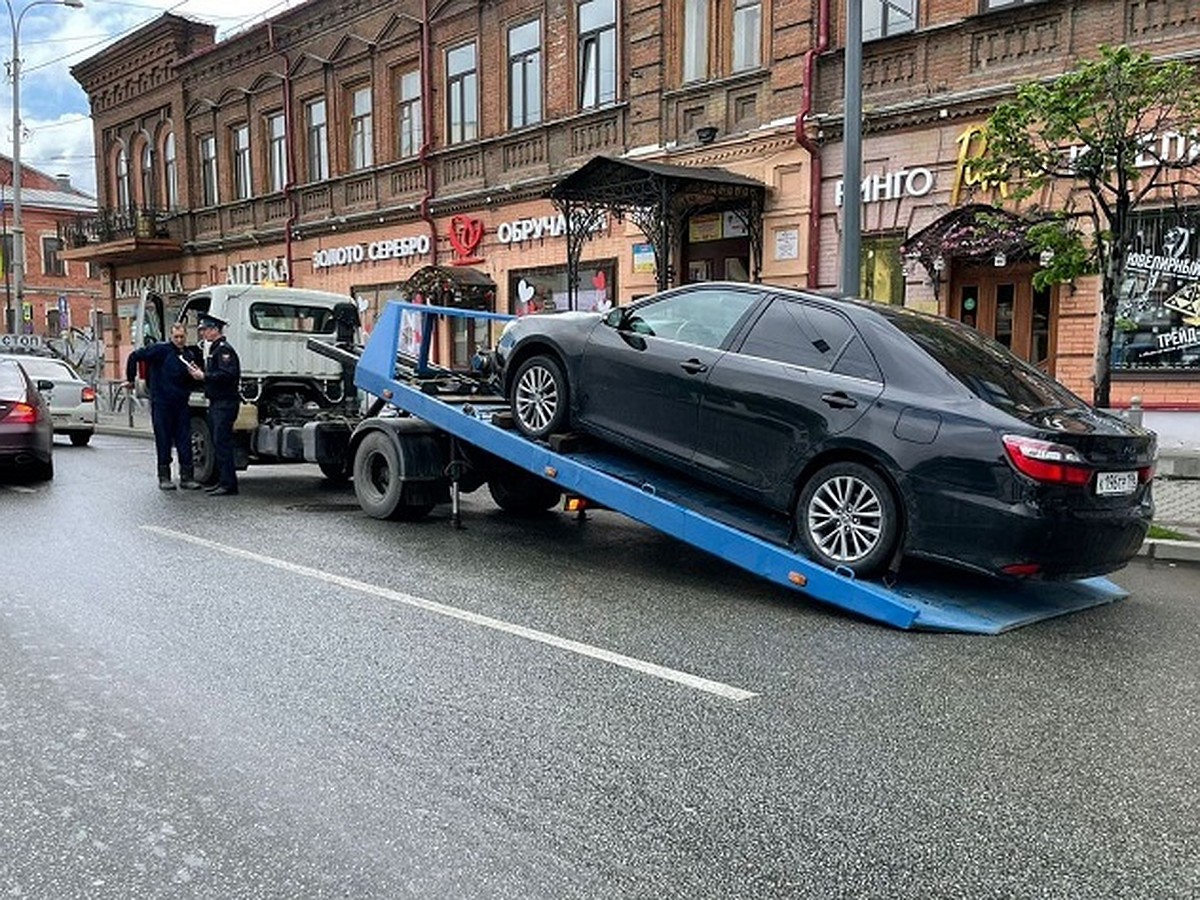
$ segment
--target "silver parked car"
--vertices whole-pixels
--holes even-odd
[[[52,357],[21,354],[0,354],[0,359],[9,359],[20,363],[34,383],[50,382],[53,387],[43,392],[50,406],[54,434],[66,434],[75,446],[87,445],[94,433],[97,419],[96,389],[83,380],[68,363]]]

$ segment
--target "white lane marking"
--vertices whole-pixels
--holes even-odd
[[[189,534],[155,526],[144,525],[144,530],[300,575],[316,579],[365,594],[390,600],[437,614],[551,646],[739,702],[757,697],[756,693],[715,681],[627,656],[598,647],[432,601],[412,595],[208,540]]]

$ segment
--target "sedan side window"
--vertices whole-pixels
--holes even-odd
[[[697,289],[676,294],[647,303],[632,310],[626,322],[630,329],[638,333],[713,348],[721,346],[747,311],[757,302],[761,295],[757,292],[722,289]]]
[[[814,304],[779,298],[771,303],[752,328],[740,350],[742,354],[825,371],[834,370],[859,377],[878,379],[878,371],[850,322],[840,314]]]

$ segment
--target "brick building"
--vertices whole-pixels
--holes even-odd
[[[168,13],[72,69],[93,105],[101,215],[73,231],[66,255],[105,267],[118,344],[128,343],[128,316],[140,285],[181,293],[213,282],[269,279],[354,294],[370,316],[427,264],[468,266],[493,283],[495,308],[512,312],[547,304],[587,307],[628,301],[666,283],[722,277],[829,288],[837,282],[841,182],[842,4],[831,0],[567,0],[374,4],[310,0],[218,44],[212,27]],[[1034,292],[1030,280],[1038,262],[1019,253],[982,260],[946,252],[927,267],[900,252],[997,199],[994,187],[971,180],[970,159],[982,150],[979,127],[1017,79],[1063,71],[1107,41],[1183,58],[1200,53],[1200,15],[1188,3],[1163,0],[865,0],[864,10],[863,294],[970,320],[1088,397],[1099,285],[1090,278],[1068,288]],[[588,239],[571,243],[562,206],[546,193],[600,155],[626,161],[622,176],[645,174],[642,164],[667,165],[654,183],[679,201],[651,229],[628,204],[587,222]],[[1153,372],[1122,355],[1112,394],[1119,403],[1139,395],[1150,408],[1200,417],[1200,358],[1182,351],[1161,356]],[[720,190],[720,171],[761,186],[761,202]],[[606,172],[587,185],[599,203],[615,194]],[[445,353],[464,355],[482,335],[460,334]],[[1164,236],[1173,226],[1164,220],[1146,230]]]
[[[82,214],[94,214],[97,204],[93,197],[71,186],[69,178],[64,175],[51,176],[22,164],[22,225],[25,241],[25,277],[23,307],[16,323],[9,321],[13,288],[10,264],[13,252],[12,203],[12,159],[0,155],[0,229],[3,235],[0,256],[3,268],[1,286],[5,331],[39,335],[46,338],[58,338],[74,328],[90,329],[93,312],[101,299],[101,286],[97,270],[84,261],[67,261],[63,258],[61,232]]]

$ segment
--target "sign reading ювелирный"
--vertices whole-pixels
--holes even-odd
[[[0,335],[0,349],[5,351],[18,349],[27,350],[37,350],[42,348],[42,339],[40,335],[32,334],[17,334],[5,333]]]

